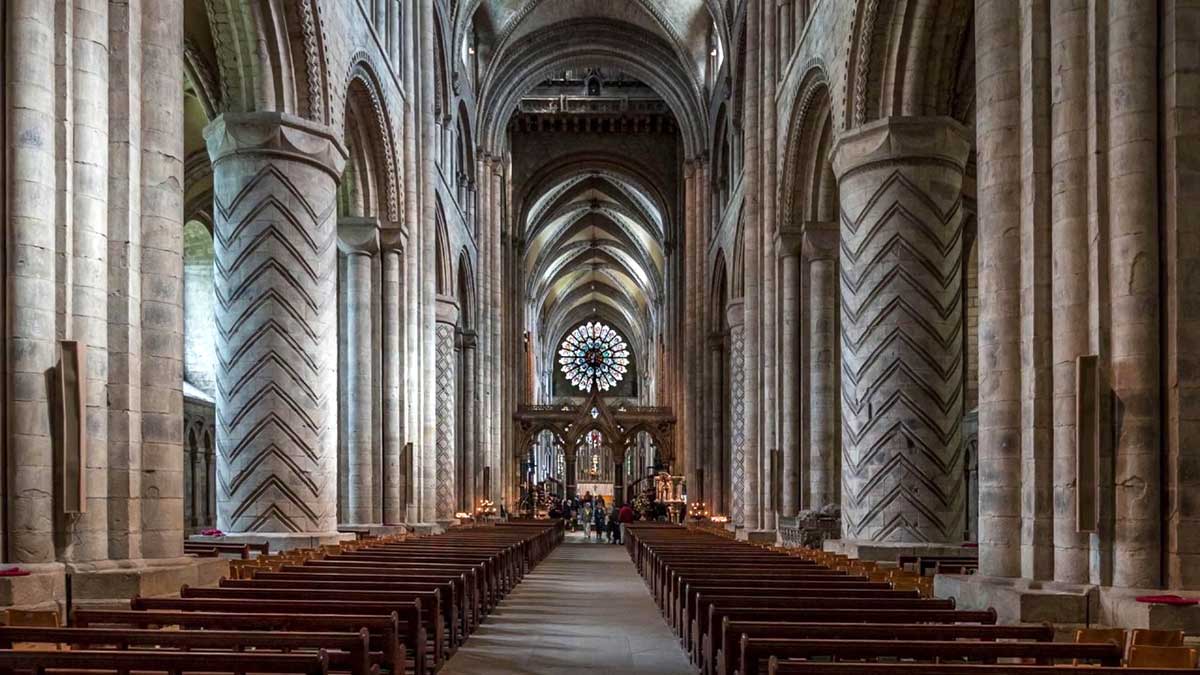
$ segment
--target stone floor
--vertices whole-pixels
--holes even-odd
[[[676,638],[663,619],[622,545],[586,543],[580,534],[569,534],[566,541],[525,578],[445,665],[438,675],[527,674],[547,675],[628,673],[695,675],[689,663]]]

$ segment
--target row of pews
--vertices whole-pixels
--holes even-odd
[[[354,674],[405,673],[424,675],[435,672],[499,601],[564,538],[561,523],[515,522],[450,530],[442,535],[419,537],[384,537],[231,562],[231,573],[215,587],[183,587],[178,597],[133,598],[128,609],[76,609],[69,627],[0,626],[0,674],[59,672],[116,673],[170,673]]]
[[[669,624],[675,630],[690,658],[704,675],[899,675],[904,673],[1018,675],[1062,674],[1063,667],[1080,666],[1089,674],[1117,670],[1125,675],[1179,673],[1178,669],[1123,667],[1124,647],[1111,640],[1056,642],[1052,625],[998,625],[995,610],[957,610],[953,599],[938,599],[904,571],[871,573],[829,563],[823,556],[748,544],[710,532],[676,526],[634,524],[627,527],[626,548]]]

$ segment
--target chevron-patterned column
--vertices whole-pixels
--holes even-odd
[[[209,153],[213,161],[217,315],[219,367],[217,375],[218,527],[226,532],[281,540],[281,544],[337,537],[336,422],[337,345],[335,308],[337,251],[335,219],[335,191],[347,155],[330,130],[285,113],[226,113],[205,129]]]
[[[745,364],[745,321],[743,300],[739,298],[728,303],[727,312],[729,331],[728,341],[730,360],[729,370],[730,430],[731,445],[730,482],[731,504],[730,521],[737,527],[743,527],[745,522],[745,493],[747,489],[757,489],[757,486],[747,486],[746,475],[746,415],[745,392],[746,381]]]
[[[457,500],[455,451],[456,447],[456,407],[457,356],[455,347],[456,329],[460,311],[458,305],[452,298],[438,297],[436,309],[435,345],[436,353],[435,371],[436,375],[436,440],[434,460],[435,517],[438,522],[452,521],[456,512]]]
[[[843,535],[846,539],[906,542],[961,542],[965,514],[962,458],[963,370],[961,279],[961,188],[969,142],[961,125],[947,118],[902,117],[873,122],[841,138],[834,149],[834,168],[839,180],[841,211],[842,436],[843,460]]]

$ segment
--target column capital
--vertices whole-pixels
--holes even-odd
[[[838,255],[840,240],[840,233],[837,223],[828,223],[814,222],[805,224],[803,239],[803,252],[805,257],[810,260],[822,260],[835,259]]]
[[[745,322],[744,307],[744,298],[736,298],[729,301],[726,306],[727,318],[728,324],[731,328],[743,326]]]
[[[465,350],[475,350],[478,345],[478,334],[473,330],[461,330],[462,348]]]
[[[460,313],[460,308],[456,299],[450,296],[438,295],[436,299],[436,322],[445,324],[456,325],[459,319]]]
[[[274,155],[284,160],[307,163],[322,169],[331,175],[335,181],[340,181],[348,153],[332,128],[287,113],[271,112],[227,113],[220,115],[203,130],[209,155],[214,165],[227,159],[242,154]]]
[[[382,251],[387,252],[403,252],[407,242],[407,235],[401,228],[391,227],[379,229],[379,246]]]
[[[834,172],[840,181],[848,174],[882,164],[897,162],[911,163],[916,162],[950,164],[960,172],[964,171],[971,143],[964,126],[950,117],[930,116],[926,117],[890,117],[866,124],[839,137],[831,153]]]
[[[719,331],[712,331],[707,336],[707,343],[709,351],[717,352],[721,351],[724,347],[725,338],[723,333]]]
[[[340,217],[337,222],[338,248],[343,254],[350,255],[354,254],[373,255],[380,250],[380,230],[378,218],[369,217]]]

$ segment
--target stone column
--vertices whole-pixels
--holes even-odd
[[[179,130],[183,115],[183,12],[181,3],[143,3],[141,44],[143,57],[141,99],[141,322],[141,527],[142,555],[146,558],[169,558],[183,556],[182,431],[183,312],[182,301],[183,221],[183,140]]]
[[[786,517],[795,516],[798,510],[800,491],[800,363],[800,252],[799,241],[794,237],[782,237],[777,245],[782,261],[781,318],[781,340],[779,346],[781,353],[780,404],[781,421],[779,431],[782,460],[782,477],[780,515]]]
[[[9,3],[7,20],[8,114],[8,201],[6,291],[9,306],[6,362],[9,393],[6,428],[10,477],[3,490],[9,501],[8,547],[12,562],[24,565],[52,562],[55,558],[53,440],[50,427],[51,403],[47,395],[46,373],[56,366],[58,358],[55,336],[56,228],[54,220],[55,182],[54,3],[43,0],[18,0]]]
[[[810,325],[809,360],[810,418],[809,508],[818,509],[838,501],[840,482],[836,466],[840,459],[838,436],[839,387],[837,325],[838,287],[837,266],[837,228],[831,228],[818,233],[805,233],[806,256],[809,261],[809,296],[808,301]]]
[[[433,467],[435,518],[438,522],[448,522],[454,518],[456,502],[455,430],[456,426],[456,372],[455,333],[460,311],[456,302],[451,298],[438,296],[436,307],[437,322],[435,327],[436,370],[436,441]]]
[[[347,474],[344,484],[348,492],[342,499],[344,506],[342,518],[346,524],[355,525],[377,524],[373,516],[373,507],[375,503],[372,453],[375,446],[372,419],[373,379],[372,336],[372,259],[379,250],[379,222],[373,218],[342,217],[338,221],[338,247],[346,259],[345,284],[341,294],[346,313],[345,332],[341,347],[344,351],[346,371],[341,379],[345,401],[345,466]]]
[[[745,360],[746,341],[744,303],[742,298],[728,302],[727,311],[729,329],[728,348],[730,356],[728,393],[730,404],[730,432],[731,446],[730,479],[731,505],[730,521],[737,527],[745,527],[745,497],[748,490],[754,490],[756,486],[746,487],[746,414],[745,389],[746,385]]]
[[[463,433],[463,457],[465,464],[463,468],[464,483],[462,493],[466,512],[474,512],[477,500],[477,485],[479,480],[478,417],[479,406],[476,398],[478,371],[478,341],[475,331],[465,331],[462,336],[463,389],[461,410],[464,416],[462,427]]]
[[[708,337],[709,389],[707,412],[709,429],[708,438],[710,461],[706,481],[705,500],[710,514],[721,515],[728,515],[724,505],[723,476],[726,469],[723,459],[726,435],[723,422],[725,413],[722,399],[724,367],[724,337],[718,332],[712,332]]]
[[[1053,579],[1069,583],[1087,583],[1089,579],[1089,534],[1077,532],[1076,505],[1076,359],[1089,353],[1089,324],[1088,147],[1088,6],[1070,6],[1066,3],[1052,3],[1049,28],[1051,32],[1050,69],[1057,85],[1052,88],[1052,175],[1050,253],[1053,258],[1052,298],[1053,428]]]
[[[383,525],[398,525],[404,522],[407,513],[403,497],[405,490],[401,455],[403,444],[402,366],[403,358],[401,333],[402,291],[401,261],[402,249],[397,230],[384,230],[381,234],[381,266],[383,349],[382,370],[383,385],[382,444],[384,473],[382,483]]]
[[[841,279],[843,347],[843,537],[854,540],[914,542],[961,542],[965,514],[962,463],[963,367],[961,281],[961,189],[969,143],[960,124],[948,118],[899,117],[872,122],[840,138],[833,152],[843,208]]]
[[[1021,435],[1021,123],[1022,117],[1020,60],[1013,56],[1021,52],[1020,4],[1005,0],[979,0],[976,4],[976,87],[979,104],[976,129],[979,167],[989,167],[977,177],[978,226],[979,348],[979,381],[978,432],[980,572],[985,575],[1017,577],[1022,574]]]
[[[206,141],[213,161],[218,352],[222,366],[217,373],[218,527],[227,532],[277,540],[278,548],[337,538],[336,420],[337,352],[335,302],[337,271],[335,192],[347,156],[332,130],[286,113],[225,113],[206,128]]]
[[[1109,290],[1107,301],[1111,308],[1111,378],[1118,424],[1115,445],[1115,505],[1113,586],[1157,588],[1161,577],[1161,398],[1159,325],[1158,136],[1157,6],[1153,3],[1109,3],[1108,8],[1108,138]]]

